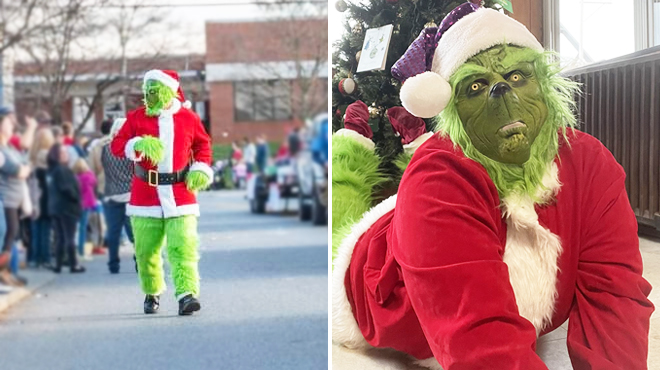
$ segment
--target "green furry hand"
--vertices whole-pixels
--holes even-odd
[[[142,153],[143,155],[155,165],[164,159],[165,154],[164,152],[165,150],[164,145],[160,139],[155,137],[146,135],[142,137],[142,140],[137,141],[134,146],[135,150]]]
[[[189,191],[196,192],[202,190],[206,188],[210,185],[211,179],[207,175],[207,174],[202,171],[192,171],[187,174],[186,181],[186,185]]]

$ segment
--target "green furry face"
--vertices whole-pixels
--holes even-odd
[[[176,94],[171,89],[159,81],[152,80],[148,80],[143,86],[144,99],[143,99],[146,109],[147,116],[158,116],[162,110],[168,106]]]
[[[483,165],[502,197],[515,193],[529,195],[535,202],[540,201],[536,196],[546,172],[558,153],[559,134],[568,142],[566,127],[576,127],[576,121],[573,111],[575,107],[574,96],[579,93],[578,84],[560,75],[556,54],[549,52],[538,52],[531,49],[522,49],[511,46],[505,46],[504,51],[513,51],[511,58],[516,57],[521,61],[530,61],[534,68],[533,72],[544,104],[547,109],[547,118],[540,125],[540,130],[530,146],[530,157],[524,164],[507,163],[494,160],[477,149],[468,133],[458,110],[458,84],[472,74],[483,71],[483,67],[472,63],[466,63],[451,76],[450,81],[454,93],[449,103],[439,116],[437,129],[442,136],[448,136],[455,145],[460,147],[465,156]],[[504,57],[503,62],[509,61]]]
[[[455,86],[455,101],[457,110],[466,132],[476,149],[486,156],[498,162],[521,165],[529,160],[532,146],[537,137],[548,114],[534,65],[534,56],[525,49],[513,46],[499,45],[482,52],[468,60],[455,74],[462,76]]]

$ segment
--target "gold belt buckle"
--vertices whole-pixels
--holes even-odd
[[[148,170],[148,183],[150,186],[157,187],[159,183],[158,182],[158,172],[155,170]]]

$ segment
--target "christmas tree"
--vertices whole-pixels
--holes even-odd
[[[388,120],[386,112],[388,108],[401,105],[399,98],[400,82],[391,76],[390,68],[404,53],[408,47],[425,27],[431,27],[439,25],[446,14],[465,1],[413,0],[381,0],[363,1],[337,0],[334,7],[341,12],[346,12],[345,30],[342,39],[333,45],[333,113],[333,132],[343,127],[342,118],[347,106],[357,100],[361,100],[366,103],[370,111],[370,125],[374,133],[373,141],[376,145],[378,154],[383,158],[384,172],[396,176],[398,170],[392,162],[402,150],[400,138],[396,137]],[[385,69],[381,71],[377,70],[356,73],[367,29],[393,24],[393,30],[386,59]],[[473,0],[483,6],[511,10],[510,0]],[[435,125],[433,118],[426,121],[428,131]]]

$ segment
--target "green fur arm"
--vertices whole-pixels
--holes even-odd
[[[142,137],[142,140],[137,141],[135,144],[134,149],[144,154],[144,156],[154,164],[156,164],[163,160],[165,155],[164,151],[165,151],[164,145],[160,139],[152,136],[147,135]]]
[[[360,220],[363,214],[372,207],[374,188],[384,182],[385,178],[379,170],[380,159],[373,150],[369,150],[352,138],[343,136],[332,136],[332,216],[333,250],[333,262],[339,245],[347,234],[354,223]]]
[[[395,166],[402,172],[400,172],[401,176],[402,176],[409,164],[412,158],[412,154],[409,154],[404,152],[399,154],[394,161]],[[400,181],[400,176],[399,179]]]
[[[202,171],[192,171],[187,174],[186,179],[186,185],[189,190],[194,192],[205,189],[210,185],[211,181],[207,174]]]

